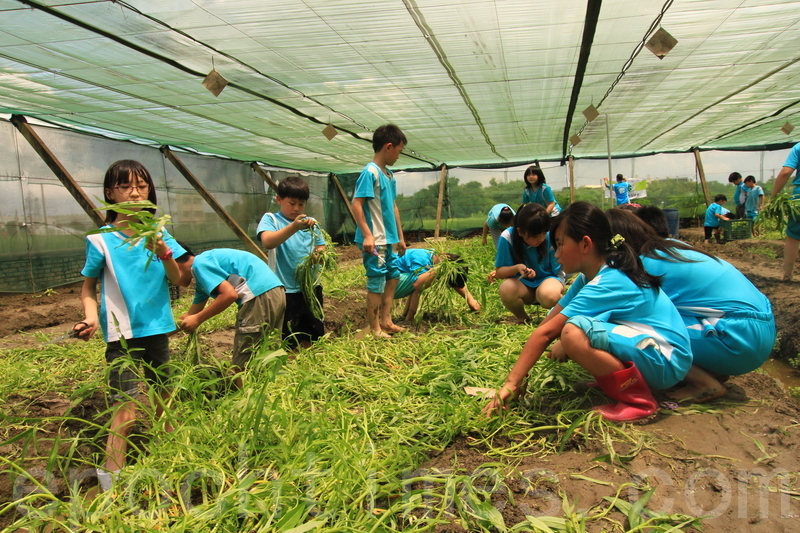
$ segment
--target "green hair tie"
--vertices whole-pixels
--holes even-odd
[[[621,244],[625,242],[625,238],[621,235],[620,234],[616,234],[611,238],[610,243],[610,249],[615,250],[617,250]]]

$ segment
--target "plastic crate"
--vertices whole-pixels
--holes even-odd
[[[736,220],[720,221],[720,226],[723,231],[723,236],[725,240],[734,240],[747,239],[752,237],[752,229],[753,221],[749,219],[734,219]]]

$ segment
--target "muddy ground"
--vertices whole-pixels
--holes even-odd
[[[570,439],[563,454],[542,458],[535,456],[521,457],[516,467],[517,479],[495,494],[495,503],[509,525],[522,521],[525,515],[560,515],[562,491],[577,509],[587,509],[614,495],[615,488],[627,482],[658,487],[649,504],[650,509],[693,516],[714,516],[703,522],[703,532],[787,532],[800,530],[800,455],[800,407],[773,378],[760,372],[730,379],[727,385],[730,393],[724,399],[696,409],[662,410],[656,421],[635,429],[642,442],[626,445],[616,451],[622,458],[612,462],[592,460],[608,452],[600,441],[583,439],[579,431]],[[783,243],[748,240],[708,245],[698,244],[701,228],[682,230],[681,238],[734,264],[771,300],[780,336],[774,356],[785,360],[796,358],[800,352],[800,327],[797,306],[800,301],[800,271],[793,283],[781,283]],[[30,332],[41,331],[51,334],[66,331],[82,318],[79,284],[32,295],[0,294],[0,348],[24,346],[30,342]],[[477,445],[475,437],[465,436],[429,460],[421,469],[477,474],[479,466],[495,460],[485,446]],[[365,324],[365,293],[357,292],[342,300],[326,299],[326,329],[336,334],[348,334]],[[62,398],[0,398],[4,410],[12,404],[29,406],[30,412],[14,414],[36,417],[57,415],[69,406]],[[205,341],[220,355],[232,349],[232,330],[213,333]],[[340,248],[342,263],[360,261],[360,252],[354,247]],[[89,399],[84,407],[89,418],[102,408],[102,397],[94,407]],[[609,530],[612,524],[600,521],[587,525],[587,531]],[[463,531],[457,524],[440,527],[438,531]],[[634,499],[644,492],[625,490],[623,496]],[[8,484],[0,481],[0,492],[7,492]],[[0,503],[7,501],[9,494],[0,494]],[[725,281],[720,279],[720,290],[726,290]]]

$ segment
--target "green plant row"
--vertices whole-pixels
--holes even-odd
[[[643,504],[634,511],[619,497],[580,512],[566,494],[557,494],[561,509],[552,516],[521,517],[519,523],[506,523],[499,510],[498,495],[514,500],[509,486],[520,476],[513,467],[520,456],[532,455],[544,458],[591,442],[605,450],[597,459],[621,465],[648,445],[648,437],[628,426],[610,425],[583,407],[591,392],[577,393],[571,384],[588,377],[577,365],[542,361],[531,373],[528,398],[499,417],[488,419],[479,414],[486,400],[466,395],[464,386],[496,388],[515,359],[530,330],[502,322],[504,311],[491,299],[480,313],[463,314],[457,324],[441,323],[385,341],[351,336],[326,337],[291,360],[273,341],[263,344],[252,361],[241,391],[229,390],[229,358],[212,358],[206,336],[211,329],[230,328],[233,315],[205,324],[196,338],[178,334],[172,339],[174,400],[167,414],[177,431],[165,434],[164,421],[154,419],[152,398],[143,397],[138,408],[146,417],[130,439],[131,457],[113,491],[97,495],[71,479],[100,463],[108,411],[104,406],[96,414],[80,415],[80,407],[105,390],[102,340],[0,351],[0,369],[6,377],[0,387],[4,412],[26,412],[21,404],[10,406],[11,398],[37,398],[45,391],[66,397],[72,408],[62,416],[43,419],[5,415],[0,444],[7,451],[0,466],[19,489],[11,500],[0,502],[0,518],[15,529],[60,531],[291,532],[370,532],[430,531],[452,523],[470,531],[590,531],[593,523],[617,523],[621,532],[632,524],[677,531],[694,522],[686,516],[647,516]],[[448,242],[445,249],[468,258],[471,291],[484,294],[497,289],[478,274],[491,269],[491,246]],[[448,470],[425,466],[428,460],[458,440],[470,443],[490,459],[479,469],[466,470],[455,457]],[[332,279],[348,279],[351,292],[364,285],[363,268],[357,261],[348,271],[325,274],[326,295],[346,290]],[[430,303],[427,314],[446,315],[433,304],[448,305],[444,300]],[[175,306],[178,315],[189,305],[188,295]],[[35,466],[51,473],[50,478],[36,474]]]

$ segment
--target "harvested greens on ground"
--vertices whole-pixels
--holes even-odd
[[[289,358],[277,348],[279,336],[255,350],[240,390],[229,389],[226,364],[235,313],[232,307],[203,325],[202,337],[178,335],[171,340],[171,387],[176,393],[166,414],[177,430],[168,434],[155,413],[153,397],[140,396],[136,406],[144,415],[130,436],[131,457],[112,492],[97,494],[93,473],[103,457],[109,410],[105,385],[104,342],[98,336],[86,343],[0,350],[0,421],[0,473],[6,480],[6,498],[0,501],[0,529],[37,531],[284,532],[524,532],[698,532],[738,531],[715,526],[715,520],[739,521],[742,530],[793,531],[795,514],[783,519],[779,498],[791,498],[792,514],[800,507],[795,447],[800,435],[797,411],[775,395],[661,409],[662,420],[650,426],[608,423],[589,408],[609,401],[593,388],[578,390],[574,385],[590,378],[578,365],[542,359],[530,372],[527,396],[496,417],[486,418],[479,413],[486,400],[467,396],[464,387],[498,388],[533,327],[513,325],[485,275],[493,268],[492,248],[473,240],[445,242],[445,252],[460,253],[470,267],[469,290],[488,296],[480,313],[459,312],[453,321],[426,318],[425,328],[383,340],[349,334],[327,336]],[[364,285],[360,261],[326,274],[323,282],[328,310],[350,304]],[[173,308],[179,315],[192,301],[189,292]],[[719,507],[728,510],[720,519],[703,518]],[[759,514],[763,497],[770,514]],[[750,507],[735,507],[747,496]],[[686,502],[696,503],[687,516]],[[215,348],[218,359],[208,360]]]

